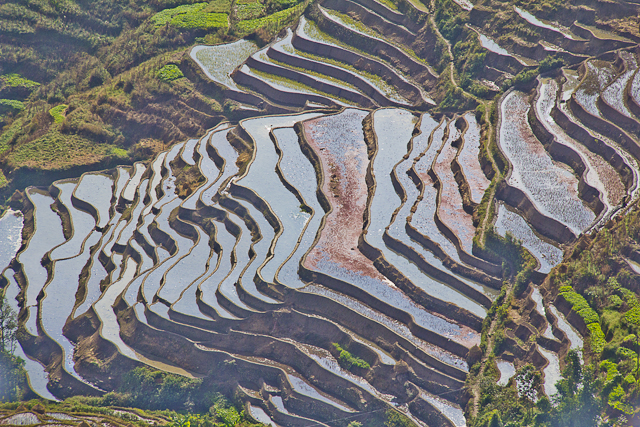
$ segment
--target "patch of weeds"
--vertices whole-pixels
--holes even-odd
[[[260,18],[265,11],[265,7],[261,3],[254,0],[249,2],[245,1],[238,1],[236,4],[237,11],[236,12],[236,17],[240,20],[246,20]]]
[[[378,0],[379,3],[383,4],[393,10],[398,10],[398,7],[393,1],[389,0]]]
[[[18,134],[21,130],[23,125],[23,120],[17,119],[0,135],[0,154],[4,152],[8,149],[10,144],[14,141],[14,139]]]
[[[112,147],[110,151],[110,154],[115,157],[122,158],[127,158],[129,157],[128,152],[127,150],[120,148],[116,147]]]
[[[304,3],[261,18],[246,20],[237,23],[235,28],[237,35],[246,35],[254,32],[261,28],[266,28],[269,30],[275,30],[288,24],[291,20],[291,18],[302,12],[306,6]]]
[[[309,214],[312,214],[312,209],[308,206],[304,204],[300,204],[299,207],[301,212]]]
[[[159,79],[165,82],[170,82],[177,79],[184,77],[182,72],[177,65],[173,64],[168,64],[163,67],[158,71],[157,76]]]
[[[0,76],[0,81],[3,86],[10,87],[16,87],[27,88],[32,89],[40,86],[40,83],[24,78],[18,74],[8,74]]]
[[[0,99],[0,114],[5,113],[16,113],[21,111],[25,109],[24,103],[18,100],[8,99]]]
[[[79,135],[63,135],[55,130],[51,130],[43,136],[27,143],[18,145],[8,156],[8,163],[15,167],[26,167],[61,170],[73,166],[95,164],[107,156],[113,146],[108,144],[97,144]]]
[[[231,9],[231,0],[214,0],[209,3],[203,10],[203,12],[222,13],[230,13]]]
[[[64,114],[68,107],[68,105],[64,104],[62,104],[52,108],[49,110],[49,114],[53,117],[55,123],[61,123],[65,120],[65,116]]]
[[[177,28],[188,29],[200,29],[209,30],[228,27],[228,16],[226,13],[208,12],[203,11],[209,5],[206,3],[195,3],[197,4],[184,5],[169,9],[162,10],[151,17],[151,21],[157,26],[170,25]]]
[[[356,367],[364,369],[369,369],[371,365],[364,360],[358,357],[354,356],[349,352],[343,348],[337,343],[333,343],[333,345],[339,353],[338,363],[346,369],[350,370]]]

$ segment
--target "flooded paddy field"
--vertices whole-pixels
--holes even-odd
[[[553,219],[568,227],[577,236],[590,226],[596,218],[594,212],[590,210],[578,196],[578,180],[567,166],[554,162],[543,146],[533,133],[527,119],[527,113],[530,107],[524,94],[517,91],[511,91],[505,97],[501,107],[502,117],[499,140],[501,148],[513,167],[511,171],[508,183],[524,192],[531,200],[540,213]]]
[[[528,339],[544,378],[543,391],[553,394],[567,349],[582,349],[584,338],[538,286],[561,260],[569,243],[615,215],[637,192],[637,164],[628,142],[619,141],[607,130],[616,114],[636,121],[638,74],[634,54],[618,53],[615,65],[608,55],[536,80],[527,91],[511,90],[495,101],[500,119],[492,129],[478,108],[455,112],[436,108],[431,96],[439,75],[403,39],[416,37],[418,30],[384,2],[356,0],[343,3],[329,1],[268,44],[245,40],[214,46],[194,46],[184,58],[216,85],[216,90],[235,93],[240,114],[157,154],[149,161],[51,182],[48,187],[27,187],[21,212],[9,209],[0,220],[2,280],[10,305],[20,313],[20,346],[33,392],[48,399],[61,399],[74,394],[100,395],[113,390],[109,363],[140,364],[235,390],[253,419],[273,426],[338,425],[331,420],[351,418],[379,425],[384,410],[398,410],[415,426],[466,426],[464,383],[470,370],[469,351],[481,344],[482,322],[500,293],[504,273],[501,260],[481,247],[487,235],[515,238],[537,261],[520,325],[541,340]],[[545,21],[518,7],[512,11],[522,25],[540,30],[547,47],[580,59],[589,28]],[[485,76],[493,89],[536,61],[472,27],[481,48],[504,60]],[[526,356],[505,353],[496,356],[497,384],[510,385]],[[215,371],[223,364],[240,368],[242,380],[225,378]],[[421,16],[429,15],[416,0],[403,5]],[[86,361],[90,355],[107,367],[95,373]],[[183,346],[179,356],[167,350],[171,344]],[[605,125],[584,124],[588,117],[599,118]],[[494,154],[506,165],[497,173]],[[346,365],[344,351],[359,363]],[[462,8],[473,11],[473,4],[460,0]],[[95,357],[96,346],[109,349]]]

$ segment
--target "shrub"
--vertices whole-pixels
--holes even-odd
[[[22,396],[26,379],[26,373],[24,369],[25,362],[21,359],[5,351],[0,350],[0,401],[12,401],[19,400]]]
[[[625,323],[632,327],[640,327],[640,308],[638,307],[634,307],[627,311],[624,316],[623,319]]]
[[[344,349],[337,343],[333,343],[333,346],[338,350],[339,354],[338,362],[346,369],[350,370],[355,367],[366,369],[369,369],[370,367],[369,363],[368,363],[362,359],[352,355],[351,353]]]
[[[622,360],[627,359],[633,358],[634,360],[637,356],[637,353],[632,350],[628,348],[622,347],[617,347],[615,353],[616,357],[617,357]]]
[[[222,421],[225,427],[231,427],[235,426],[239,424],[243,417],[243,412],[239,413],[235,407],[231,407],[227,408],[216,408],[216,414]]]
[[[145,367],[139,367],[125,375],[119,391],[130,395],[130,405],[147,409],[164,409],[181,410],[186,402],[194,402],[198,405],[203,398],[201,391],[202,380],[186,378],[181,376],[160,371],[156,371]]]
[[[630,334],[625,337],[623,341],[624,344],[627,344],[627,346],[631,346],[629,345],[635,346],[635,345],[637,341],[637,336],[634,334]]]
[[[561,294],[564,298],[572,307],[573,311],[579,312],[584,309],[589,309],[591,308],[585,298],[581,295],[575,292],[565,292]]]
[[[599,323],[593,323],[586,325],[590,332],[590,340],[591,348],[594,353],[601,353],[606,345],[606,340],[603,332]]]
[[[608,382],[613,380],[619,373],[618,369],[617,368],[617,364],[609,360],[603,360],[600,364],[600,368],[605,371],[606,371],[607,375],[605,381]]]
[[[531,69],[529,70],[524,70],[517,74],[510,82],[514,85],[523,85],[528,83],[534,80],[537,76],[539,74],[537,69]]]
[[[572,286],[568,285],[564,285],[559,287],[559,293],[572,292],[574,292],[574,290]]]
[[[129,158],[127,150],[115,147],[112,147],[110,151],[112,156],[122,158]]]
[[[394,410],[390,409],[385,412],[386,417],[385,427],[410,427],[415,425],[407,417],[400,413]]]
[[[587,325],[593,323],[599,323],[600,320],[598,315],[594,310],[590,308],[579,310],[578,313],[583,319]]]
[[[553,56],[547,56],[540,62],[538,68],[540,73],[542,73],[558,68],[562,67],[564,65],[564,61],[560,58]]]
[[[619,287],[618,290],[623,297],[625,301],[630,308],[636,308],[636,307],[640,308],[640,303],[634,292],[630,290],[623,287]]]
[[[623,301],[622,300],[619,296],[615,295],[610,295],[608,298],[608,307],[612,308],[613,309],[618,309],[623,305]]]

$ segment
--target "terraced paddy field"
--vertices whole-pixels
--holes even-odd
[[[476,354],[486,352],[498,386],[514,388],[516,373],[529,362],[541,373],[540,395],[553,396],[569,350],[585,348],[585,355],[597,354],[595,330],[570,305],[545,287],[549,272],[573,254],[564,251],[615,221],[637,200],[640,116],[638,54],[627,39],[576,24],[569,26],[540,19],[517,6],[510,12],[519,23],[542,36],[536,47],[493,38],[473,3],[461,0],[456,7],[474,18],[466,27],[488,58],[473,83],[485,87],[485,99],[465,92],[464,109],[435,104],[441,84],[456,83],[453,63],[438,67],[426,52],[436,44],[414,42],[430,28],[434,38],[443,37],[431,24],[431,9],[417,0],[400,2],[399,10],[376,0],[325,1],[311,4],[299,21],[265,46],[243,39],[227,44],[191,47],[185,61],[233,102],[242,119],[222,122],[158,153],[150,160],[58,180],[45,187],[27,187],[18,203],[21,212],[8,210],[0,220],[0,234],[7,243],[0,252],[3,282],[9,303],[19,314],[19,346],[34,394],[51,401],[77,395],[99,396],[121,388],[125,374],[140,366],[199,380],[238,400],[253,421],[276,426],[380,426],[396,416],[406,425],[461,427],[475,421],[482,402],[472,379],[485,369]],[[517,273],[527,263],[527,279],[516,298],[520,308],[499,333],[487,330]],[[558,53],[566,65],[501,92],[504,82],[544,61],[541,51]],[[20,414],[22,424],[52,424],[50,415]],[[638,251],[631,251],[624,272],[637,281]],[[254,14],[253,8],[243,3],[238,13]]]

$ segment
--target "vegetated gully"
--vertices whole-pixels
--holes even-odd
[[[246,119],[234,128],[224,123],[194,143],[176,145],[146,167],[85,174],[80,180],[56,182],[48,189],[27,188],[25,244],[11,265],[20,291],[23,352],[44,366],[50,377],[46,392],[61,397],[79,393],[100,394],[117,383],[95,367],[94,358],[123,362],[120,369],[143,364],[179,374],[212,378],[222,388],[240,386],[249,402],[281,425],[294,425],[302,418],[325,422],[355,413],[365,419],[380,408],[395,407],[419,424],[460,425],[467,350],[479,342],[480,323],[500,285],[490,268],[469,264],[468,227],[473,227],[462,208],[443,204],[442,198],[465,184],[472,202],[488,187],[478,160],[478,127],[473,114],[437,121],[428,114],[417,116],[404,109],[386,108],[372,112],[350,108],[334,114],[313,113]],[[184,165],[197,167],[206,180],[187,197],[177,197],[175,181]],[[369,367],[347,369],[338,362],[334,342],[368,363]],[[431,204],[430,215],[421,216],[420,237],[408,234],[415,204]],[[242,369],[221,374],[212,367],[233,362]],[[457,214],[467,226],[462,231],[455,227]],[[528,231],[527,240],[540,239],[535,232]],[[552,257],[541,263],[546,268],[557,260]],[[32,370],[33,378],[42,376],[40,368]],[[103,349],[99,356],[90,351],[100,345]],[[101,190],[87,192],[87,184]],[[77,281],[78,289],[67,287]]]

